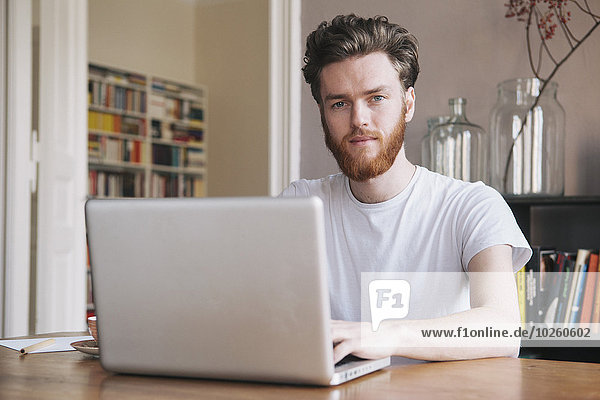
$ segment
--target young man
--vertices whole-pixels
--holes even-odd
[[[335,17],[330,23],[324,22],[307,38],[303,72],[319,108],[327,146],[337,161],[342,173],[317,180],[294,181],[281,196],[317,196],[324,200],[335,362],[351,353],[364,358],[374,358],[392,355],[425,360],[445,360],[518,355],[519,339],[494,339],[487,342],[480,338],[460,343],[424,337],[423,329],[448,329],[465,337],[468,327],[517,327],[519,320],[518,301],[513,273],[525,264],[532,253],[506,203],[497,192],[481,183],[467,183],[436,174],[410,163],[406,158],[403,144],[405,125],[411,120],[415,110],[415,82],[419,71],[416,39],[407,31],[383,17],[365,19],[352,15]],[[371,329],[370,321],[361,322],[361,293],[361,277],[365,273],[394,273],[398,272],[427,272],[410,279],[410,312],[407,319],[385,319],[377,329]],[[448,273],[463,276],[461,283],[446,278]]]

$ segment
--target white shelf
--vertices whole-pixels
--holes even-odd
[[[203,142],[191,142],[179,141],[168,139],[151,138],[152,144],[159,144],[171,146],[176,147],[188,148],[204,150],[205,146]]]
[[[135,106],[145,112],[134,111],[97,104],[88,104],[88,111],[106,114],[90,120],[88,134],[92,139],[92,151],[89,156],[89,170],[103,172],[90,174],[90,191],[98,191],[98,195],[90,193],[90,197],[102,197],[102,185],[108,182],[116,182],[124,197],[132,196],[131,189],[131,180],[135,179],[135,195],[144,197],[203,196],[205,192],[207,172],[206,161],[206,122],[188,119],[180,119],[167,116],[167,109],[177,110],[178,114],[197,117],[201,116],[206,117],[207,91],[205,87],[179,83],[129,71],[97,65],[90,65],[89,88],[91,99],[113,99],[112,93],[123,93],[122,88],[135,90]],[[153,119],[161,121],[162,132],[170,137],[170,125],[175,125],[173,131],[177,131],[175,138],[187,133],[186,138],[194,139],[193,130],[203,130],[203,141],[182,141],[169,138],[155,138],[151,136]],[[139,131],[140,135],[108,130],[104,128],[119,130],[118,118],[109,115],[117,115],[136,118],[145,122],[127,121],[132,127],[120,125],[126,130]],[[182,164],[187,160],[193,161],[194,167],[162,165],[156,162],[170,163],[172,159]],[[167,86],[163,91],[152,87],[154,82],[160,82]],[[136,163],[116,160],[115,157],[142,161]],[[98,158],[100,152],[104,158],[108,153],[111,159]],[[140,85],[136,81],[145,81],[146,85]],[[153,145],[170,146],[162,148]],[[129,77],[136,82],[128,81]],[[120,103],[123,98],[118,97]],[[110,193],[114,193],[114,187]]]
[[[104,159],[99,159],[94,157],[90,157],[88,163],[92,169],[119,169],[128,170],[143,171],[147,168],[144,164],[140,163],[135,163],[131,162],[110,160]]]
[[[195,120],[183,119],[179,119],[171,117],[166,117],[152,116],[151,119],[154,120],[158,120],[162,122],[171,123],[187,128],[200,129],[204,129],[204,123]]]
[[[180,99],[178,100],[188,101],[202,105],[204,105],[205,91],[202,87],[176,83],[168,80],[155,77],[151,79],[150,86],[150,91],[154,94],[174,99]],[[166,85],[166,87],[161,88],[155,87],[155,83]]]
[[[169,166],[156,164],[152,164],[151,168],[153,172],[171,173],[175,174],[192,175],[202,175],[206,172],[205,168],[180,167]]]
[[[102,112],[112,114],[116,114],[144,119],[146,119],[147,114],[139,112],[109,107],[92,104],[89,104],[88,107],[90,111]]]
[[[102,130],[94,129],[88,129],[88,133],[103,136],[119,139],[133,140],[138,141],[147,141],[146,137],[143,136],[130,134],[114,132]]]
[[[88,80],[90,81],[107,84],[123,88],[135,90],[140,91],[146,91],[146,86],[141,84],[133,83],[121,80],[106,78],[102,78],[95,76],[89,76]]]

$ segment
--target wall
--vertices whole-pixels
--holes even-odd
[[[89,20],[88,35],[88,59],[92,62],[154,75],[187,83],[196,83],[195,3],[183,0],[89,0],[88,11]]]
[[[471,122],[479,124],[489,131],[489,113],[496,101],[497,83],[516,77],[531,76],[525,47],[524,24],[504,17],[505,12],[504,1],[484,2],[469,0],[440,1],[436,0],[373,0],[366,2],[359,0],[338,0],[324,2],[320,0],[302,0],[302,30],[303,38],[323,20],[329,20],[336,15],[353,12],[363,16],[386,15],[392,21],[404,26],[419,39],[421,73],[415,87],[417,96],[415,118],[408,125],[406,135],[406,155],[413,163],[420,163],[420,140],[426,133],[426,119],[430,116],[448,114],[447,100],[451,97],[467,97],[467,115]],[[600,64],[600,29],[565,63],[554,79],[559,84],[558,97],[566,112],[565,189],[567,195],[600,194],[600,140],[598,104],[600,104],[600,82],[597,71]],[[309,86],[304,84],[302,98],[302,149],[301,176],[309,178],[319,177],[337,171],[337,165],[324,147],[317,107],[310,93]]]
[[[268,0],[213,1],[201,3],[197,10],[197,80],[209,86],[209,144],[208,163],[210,167],[209,176],[209,196],[240,195],[268,195],[268,97],[269,93]]]

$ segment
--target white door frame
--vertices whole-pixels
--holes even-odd
[[[87,280],[84,211],[87,187],[87,0],[41,0],[40,12],[39,149],[38,218],[36,296],[36,333],[86,330],[86,286]]]
[[[0,337],[4,337],[3,333],[4,325],[4,281],[5,261],[4,257],[5,239],[5,226],[4,222],[5,218],[5,182],[6,130],[6,93],[5,89],[0,89],[0,186]],[[7,0],[0,0],[0,88],[6,88],[6,70],[5,66],[6,60],[7,34]]]
[[[269,23],[270,41],[269,45],[270,63],[269,130],[269,191],[272,196],[279,194],[290,182],[299,178],[300,165],[301,77],[301,0],[270,0],[269,7]]]
[[[4,301],[2,313],[3,323],[2,337],[9,337],[29,334],[30,288],[31,181],[34,171],[31,159],[31,129],[32,107],[31,73],[32,69],[32,7],[31,0],[9,0],[5,3],[6,39],[6,79],[5,83],[6,117],[6,146],[5,150],[6,164],[6,181],[4,203],[4,256],[3,260],[4,270]]]

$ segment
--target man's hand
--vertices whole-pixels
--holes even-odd
[[[331,326],[332,337],[334,345],[334,364],[343,359],[346,355],[350,354],[367,359],[375,359],[387,357],[393,355],[395,351],[393,347],[386,347],[383,343],[390,344],[390,337],[386,337],[385,330],[383,324],[377,332],[372,332],[370,323],[352,322],[333,320]]]

